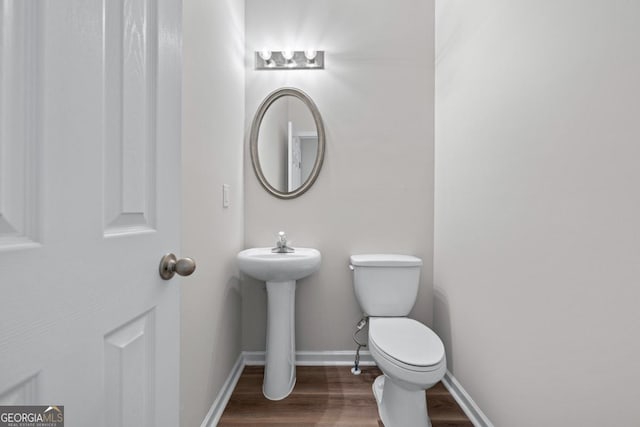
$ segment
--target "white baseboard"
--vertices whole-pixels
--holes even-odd
[[[355,356],[355,351],[298,351],[296,354],[296,365],[303,366],[351,366],[354,364]],[[359,365],[364,366],[374,366],[376,365],[369,351],[362,350],[360,353],[360,358]]]
[[[235,388],[245,366],[243,353],[240,353],[237,360],[233,366],[229,375],[225,381],[216,399],[202,422],[201,427],[216,427]]]
[[[442,381],[444,385],[468,417],[475,427],[493,427],[492,423],[473,400],[471,397],[448,369]]]
[[[215,427],[220,419],[245,366],[263,366],[265,362],[265,351],[244,351],[239,356],[217,397],[202,423],[200,427]],[[492,423],[484,414],[469,395],[451,373],[447,371],[442,381],[445,386],[462,409],[476,427],[493,427]],[[297,351],[296,356],[296,365],[301,366],[353,366],[355,351]],[[360,366],[375,366],[375,363],[369,351],[360,351]]]
[[[355,351],[296,351],[296,366],[353,366],[355,358]],[[265,351],[250,352],[246,351],[243,353],[246,366],[261,366],[265,364]],[[376,366],[369,351],[360,351],[360,366]]]
[[[265,351],[243,351],[242,354],[245,366],[261,366],[265,365]]]

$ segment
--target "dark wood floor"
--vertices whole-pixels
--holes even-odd
[[[297,367],[297,382],[293,392],[286,399],[279,401],[269,401],[262,394],[263,367],[247,366],[244,370],[218,425],[222,427],[237,426],[319,426],[378,427],[383,425],[378,418],[377,408],[371,387],[375,378],[381,374],[377,367],[362,367],[362,374],[358,376],[351,375],[349,367]],[[443,385],[440,383],[427,391],[428,412],[434,427],[472,427],[472,424]]]

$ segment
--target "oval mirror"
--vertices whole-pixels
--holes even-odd
[[[257,177],[263,187],[274,196],[285,199],[294,198],[304,193],[315,182],[323,162],[325,147],[325,137],[323,123],[318,109],[310,97],[299,89],[291,88],[281,88],[269,94],[259,107],[252,123],[250,137],[250,150],[253,167]]]

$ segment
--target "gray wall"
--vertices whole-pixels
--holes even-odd
[[[296,302],[297,349],[302,350],[354,350],[351,334],[361,312],[355,299],[347,263],[350,253],[393,252],[413,254],[423,258],[425,262],[419,296],[413,315],[428,324],[432,321],[433,129],[433,66],[433,1],[403,0],[391,3],[382,0],[322,1],[298,0],[246,0],[246,123],[250,124],[257,107],[268,93],[281,86],[296,86],[311,95],[321,112],[327,132],[327,151],[324,165],[316,184],[301,198],[282,201],[267,194],[259,184],[251,167],[249,154],[245,152],[245,200],[246,204],[245,243],[247,247],[273,245],[278,230],[285,230],[295,246],[316,247],[323,253],[323,265],[318,273],[298,283]],[[326,69],[322,71],[253,71],[253,53],[266,47],[275,50],[282,48],[313,48],[326,51]],[[266,299],[264,285],[247,278],[242,283],[243,349],[263,350],[265,345]]]
[[[239,354],[241,342],[239,285],[234,256],[243,247],[243,202],[244,74],[244,2],[240,0],[209,1],[201,0],[185,0],[183,4],[184,33],[183,48],[183,181],[182,256],[192,256],[197,262],[197,269],[191,277],[182,280],[181,365],[181,425],[187,427],[200,425]],[[222,209],[222,183],[231,185],[231,207]]]
[[[640,426],[637,385],[640,380],[640,317],[637,310],[640,299],[640,99],[640,1],[564,0],[551,2],[491,0],[480,1],[444,0],[437,2],[435,253],[434,263],[435,327],[446,343],[450,369],[496,426]]]

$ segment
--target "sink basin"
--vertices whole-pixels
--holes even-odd
[[[273,253],[270,248],[253,248],[239,252],[237,258],[238,267],[244,273],[256,279],[265,281],[267,292],[267,312],[265,365],[263,385],[263,395],[270,400],[282,400],[292,392],[296,382],[295,327],[295,295],[296,281],[305,277],[317,271],[321,263],[321,255],[318,250],[309,248],[297,248],[291,253]]]
[[[256,279],[271,282],[281,282],[291,280],[298,280],[307,276],[315,272],[319,269],[321,261],[321,255],[318,250],[310,248],[295,248],[295,252],[291,253],[272,253],[270,248],[252,248],[241,251],[238,255],[238,265],[241,271]]]

